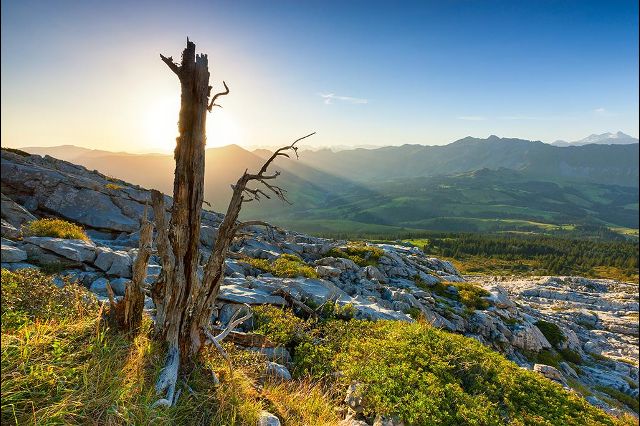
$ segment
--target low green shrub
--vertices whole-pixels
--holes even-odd
[[[437,329],[425,323],[411,323],[388,321],[371,322],[355,320],[349,322],[330,321],[318,325],[318,333],[313,342],[304,342],[296,348],[294,360],[296,374],[325,380],[343,388],[354,382],[361,384],[365,415],[397,415],[408,425],[500,425],[504,424],[525,425],[602,425],[631,424],[628,419],[619,420],[590,405],[583,399],[566,391],[559,385],[546,380],[537,373],[525,370],[474,340]]]
[[[422,315],[422,311],[418,308],[414,307],[410,307],[405,310],[404,313],[410,315],[413,319],[418,320]]]
[[[51,237],[67,239],[78,239],[88,241],[89,239],[82,227],[64,220],[60,219],[44,218],[46,219],[36,219],[22,226],[22,234],[25,236],[32,236]]]
[[[351,260],[359,266],[363,267],[368,266],[377,266],[380,258],[384,255],[384,251],[380,248],[362,243],[350,243],[345,247],[337,248],[333,248],[326,253],[325,256],[330,257],[346,258]]]
[[[281,346],[292,347],[309,340],[309,334],[311,327],[310,322],[301,319],[295,316],[291,311],[268,305],[254,306],[253,309],[254,333],[261,334],[267,336],[273,342]]]
[[[265,259],[247,258],[243,259],[242,261],[254,267],[279,277],[288,277],[293,278],[297,277],[318,278],[318,276],[315,269],[305,263],[302,259],[297,256],[288,254],[281,254],[275,261],[271,262]]]
[[[431,291],[438,295],[459,301],[471,310],[485,310],[490,306],[490,302],[484,298],[490,294],[481,287],[473,283],[467,282],[439,282],[430,287]],[[450,293],[447,288],[451,286],[455,287],[457,290],[457,294]]]
[[[560,328],[556,324],[541,320],[535,323],[535,324],[549,342],[555,347],[556,347],[566,341],[566,338]]]
[[[322,305],[316,311],[324,321],[333,319],[338,320],[349,320],[353,319],[357,311],[356,310],[351,303],[344,304],[342,305],[336,302],[327,302]]]
[[[559,350],[559,352],[564,359],[569,362],[576,364],[582,364],[582,359],[579,353],[570,349],[566,348],[566,349]]]

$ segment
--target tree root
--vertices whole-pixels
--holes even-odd
[[[156,393],[159,394],[166,391],[166,397],[158,400],[152,405],[152,408],[161,406],[170,407],[174,405],[180,395],[180,391],[176,392],[176,387],[180,362],[180,356],[179,349],[175,346],[171,346],[168,351],[165,365],[161,371],[155,386],[156,388]]]

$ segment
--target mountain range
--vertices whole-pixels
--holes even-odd
[[[571,142],[567,142],[562,140],[558,140],[552,143],[552,145],[564,147],[569,146],[578,146],[590,144],[620,145],[627,144],[636,144],[640,141],[636,138],[619,131],[615,133],[608,132],[601,134],[594,134],[579,140]]]
[[[333,233],[386,233],[410,230],[479,231],[545,231],[579,224],[638,229],[638,144],[593,144],[562,147],[535,141],[491,136],[485,139],[468,137],[443,146],[406,145],[369,149],[300,151],[300,160],[282,158],[275,166],[282,171],[278,184],[287,190],[291,205],[274,200],[249,203],[243,208],[245,218],[260,218],[306,232]],[[23,148],[33,154],[48,155],[79,164],[114,177],[172,193],[173,163],[171,155],[118,153],[68,146],[48,147]],[[206,150],[205,198],[216,211],[224,211],[231,192],[230,184],[234,183],[245,169],[257,169],[271,152],[267,150],[248,151],[235,145]]]

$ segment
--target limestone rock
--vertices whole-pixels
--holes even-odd
[[[375,416],[375,419],[373,425],[374,426],[404,426],[405,424],[398,417],[394,416],[383,416],[379,414]]]
[[[363,400],[363,396],[364,384],[355,382],[349,385],[344,401],[350,409],[357,413],[363,412],[364,408],[362,405]]]
[[[274,378],[281,381],[289,381],[293,379],[288,369],[284,366],[275,362],[269,361],[266,364],[266,375],[269,377]]]
[[[124,296],[125,294],[126,287],[131,281],[130,279],[124,278],[115,278],[117,279],[110,280],[109,283],[115,295],[120,296]]]
[[[33,237],[25,237],[24,241],[50,251],[60,256],[73,261],[82,262],[93,262],[96,257],[96,247],[93,243],[77,239],[65,239],[49,237]]]
[[[533,370],[541,374],[547,378],[551,380],[555,381],[566,386],[567,386],[566,380],[562,374],[554,367],[548,365],[540,364],[534,364]]]
[[[319,277],[326,278],[338,277],[341,275],[342,271],[338,268],[330,266],[321,265],[317,265],[315,269],[315,270]]]
[[[17,239],[20,237],[21,233],[19,230],[8,222],[3,219],[1,219],[1,234],[3,238]]]
[[[377,280],[378,282],[385,283],[387,282],[387,278],[381,273],[379,269],[372,265],[371,265],[364,267],[363,271],[367,279]]]
[[[132,265],[133,261],[128,253],[123,251],[116,251],[106,248],[98,248],[98,254],[95,260],[95,266],[110,275],[127,278],[132,277]]]
[[[107,284],[110,282],[105,278],[103,277],[97,279],[92,283],[90,287],[90,291],[98,295],[103,296],[108,296]]]
[[[12,263],[21,262],[27,259],[27,253],[19,248],[3,244],[1,246],[1,258],[3,263]]]
[[[552,346],[541,332],[535,325],[528,323],[524,323],[524,324],[516,326],[513,331],[511,338],[511,344],[515,347],[527,351],[538,352],[543,349],[550,349]]]
[[[37,219],[34,215],[29,212],[23,207],[8,197],[3,193],[1,193],[1,216],[2,220],[15,229],[19,229],[23,223]]]
[[[214,246],[217,235],[218,232],[216,228],[212,227],[213,226],[202,225],[200,232],[200,243],[205,246],[211,248]]]
[[[274,415],[266,411],[262,411],[260,414],[257,425],[260,426],[280,426],[281,424],[278,418]]]

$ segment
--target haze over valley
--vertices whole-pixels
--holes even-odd
[[[625,144],[605,144],[611,140],[606,134],[597,142],[593,136],[590,144],[573,144],[569,148],[539,142],[490,136],[486,139],[468,137],[443,146],[408,145],[334,151],[328,149],[316,151],[301,149],[299,159],[283,159],[277,166],[283,172],[281,179],[293,205],[266,199],[246,206],[243,215],[248,218],[265,218],[281,225],[308,232],[325,233],[387,233],[424,230],[477,232],[502,231],[546,232],[581,225],[638,229],[638,139],[624,136]],[[23,148],[28,152],[68,160],[114,177],[171,193],[173,160],[171,155],[118,153],[71,146]],[[231,186],[245,169],[256,169],[271,152],[263,149],[250,152],[236,145],[206,149],[205,198],[214,210],[226,205],[231,194]]]

